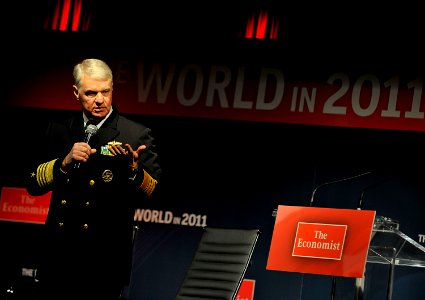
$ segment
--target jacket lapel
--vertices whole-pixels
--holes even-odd
[[[98,130],[95,135],[91,138],[89,144],[94,148],[98,149],[102,146],[107,144],[109,142],[115,140],[119,133],[117,128],[117,124],[119,116],[115,107],[114,106],[114,110],[108,118],[102,125]],[[73,136],[75,140],[75,142],[79,141],[83,141],[85,135],[83,125],[83,121],[82,117],[76,117],[71,121],[69,125]]]
[[[105,145],[109,142],[115,140],[115,139],[119,134],[119,130],[118,132],[117,125],[118,119],[119,117],[115,108],[114,109],[112,113],[108,118],[102,125],[98,130],[92,145],[92,147],[99,148],[104,145]]]

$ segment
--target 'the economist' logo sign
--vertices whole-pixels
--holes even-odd
[[[279,205],[275,222],[266,269],[269,270],[351,277],[363,278],[370,240],[375,217],[375,211],[367,210],[295,206]]]
[[[340,260],[341,258],[347,229],[347,225],[327,224],[315,223],[299,222],[296,233],[292,255],[295,256],[328,259]]]
[[[254,300],[254,296],[255,280],[247,279],[243,279],[243,280],[239,289],[236,297],[235,300]]]
[[[41,196],[35,196],[29,195],[25,188],[7,187],[3,187],[1,191],[0,206],[0,220],[3,221],[22,222],[27,223],[44,224],[48,213],[51,195],[51,191]]]

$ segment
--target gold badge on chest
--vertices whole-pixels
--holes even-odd
[[[107,170],[104,170],[102,174],[102,178],[104,181],[105,182],[111,182],[113,178],[113,174],[111,170],[105,169]]]

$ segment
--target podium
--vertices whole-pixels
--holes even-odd
[[[270,270],[333,276],[332,280],[331,299],[335,299],[336,293],[336,277],[348,277],[355,278],[355,299],[360,300],[367,294],[367,299],[382,299],[391,300],[393,295],[394,272],[398,266],[425,268],[425,248],[399,230],[399,222],[388,218],[375,215],[375,211],[279,205],[275,215],[275,222],[266,269]],[[375,270],[380,271],[376,278],[373,274]],[[374,288],[368,289],[369,284]],[[402,271],[403,267],[397,270]],[[350,282],[350,292],[352,287]]]
[[[280,271],[359,278],[363,277],[373,227],[375,219],[375,211],[332,208],[295,206],[279,205],[275,219],[275,223],[266,268],[267,270]]]
[[[388,266],[387,300],[391,300],[393,289],[394,271],[397,266],[422,267],[425,267],[425,247],[416,242],[405,234],[399,230],[399,223],[396,221],[386,217],[379,216],[376,217],[373,225],[371,239],[366,262],[369,264],[384,264]],[[356,299],[363,299],[365,277],[356,279]]]

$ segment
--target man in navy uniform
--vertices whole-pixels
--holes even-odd
[[[53,122],[49,124],[44,141],[40,142],[41,153],[37,155],[28,173],[27,190],[31,195],[40,195],[52,191],[51,201],[45,227],[45,234],[40,241],[42,246],[40,264],[37,271],[40,289],[39,300],[50,299],[60,300],[65,299],[81,300],[86,299],[120,299],[122,290],[129,282],[131,267],[134,210],[144,199],[152,198],[157,189],[161,171],[150,128],[129,119],[119,114],[116,106],[112,104],[113,84],[112,70],[104,61],[97,59],[86,59],[74,66],[74,95],[81,105],[82,111],[62,122]]]

